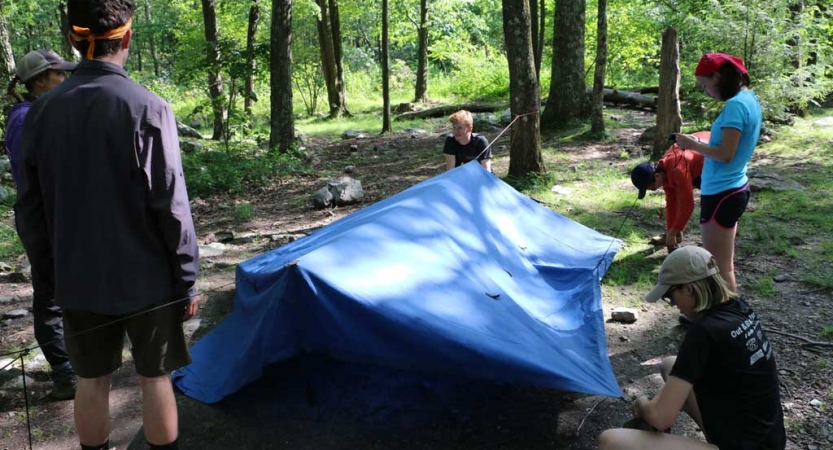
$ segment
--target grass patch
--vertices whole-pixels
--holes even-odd
[[[771,275],[766,275],[758,278],[748,286],[749,289],[760,296],[769,298],[775,296],[775,284]]]
[[[251,204],[245,203],[235,205],[233,215],[236,222],[241,223],[246,222],[252,219],[254,215],[254,208]]]
[[[820,337],[825,338],[833,338],[833,325],[828,325],[828,326],[824,328],[820,334]]]

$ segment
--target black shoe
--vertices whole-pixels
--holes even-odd
[[[50,393],[50,397],[56,400],[69,400],[74,398],[77,384],[77,377],[71,366],[67,362],[66,366],[53,371],[51,375],[53,383],[53,387]]]

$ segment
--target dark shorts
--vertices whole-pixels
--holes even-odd
[[[704,224],[714,220],[721,226],[725,228],[733,228],[736,224],[744,212],[747,206],[751,196],[748,183],[742,187],[730,189],[713,195],[701,195],[701,209],[699,223]]]
[[[150,378],[164,375],[189,364],[191,360],[182,326],[182,319],[184,312],[182,302],[156,309],[157,304],[144,309],[144,313],[118,316],[103,315],[82,311],[64,310],[64,324],[67,350],[73,367],[80,378],[96,378],[110,374],[121,366],[125,333],[129,337],[134,362],[138,375]]]

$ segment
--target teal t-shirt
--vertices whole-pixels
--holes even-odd
[[[746,175],[748,163],[759,138],[762,120],[762,113],[760,104],[754,92],[750,90],[742,90],[726,102],[725,107],[711,128],[711,135],[708,144],[713,147],[721,145],[722,139],[722,129],[727,128],[733,128],[741,131],[741,136],[734,157],[728,164],[706,157],[701,178],[701,195],[714,195],[729,189],[740,188],[749,181]]]

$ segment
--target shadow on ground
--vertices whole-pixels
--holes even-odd
[[[373,449],[449,449],[550,448],[557,446],[558,410],[565,393],[556,390],[498,384],[476,380],[419,374],[367,365],[341,362],[317,356],[307,356],[269,365],[261,379],[215,405],[205,405],[178,393],[181,449],[266,449],[321,450],[350,448]],[[132,450],[145,449],[144,437],[141,430],[128,448]]]

